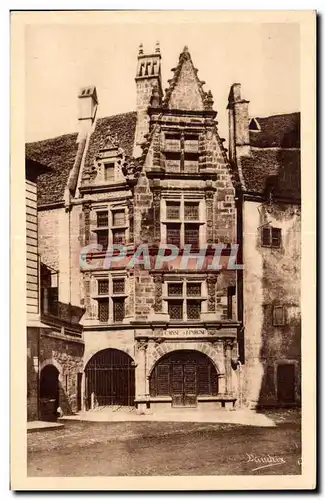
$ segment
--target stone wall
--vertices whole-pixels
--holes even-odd
[[[300,211],[296,205],[275,204],[270,205],[247,201],[244,205],[244,247],[243,251],[244,259],[244,314],[245,336],[244,396],[248,403],[265,405],[277,403],[276,374],[277,367],[280,362],[291,362],[295,365],[296,381],[296,400],[300,401],[301,328],[300,297]],[[260,232],[259,228],[268,221],[272,227],[282,228],[282,241],[281,248],[266,248],[261,246]],[[283,305],[286,309],[287,320],[285,326],[273,326],[273,309],[274,305]]]

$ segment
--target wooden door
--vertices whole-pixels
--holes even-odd
[[[295,365],[291,363],[285,363],[277,365],[277,391],[278,401],[281,403],[295,403]]]

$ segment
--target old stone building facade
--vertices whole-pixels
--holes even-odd
[[[136,405],[139,411],[185,406],[232,408],[254,400],[250,378],[256,377],[256,372],[244,369],[244,352],[248,350],[249,367],[257,361],[256,337],[266,323],[252,323],[250,306],[245,297],[253,297],[270,287],[263,274],[265,267],[258,259],[246,272],[246,245],[251,246],[250,224],[263,224],[246,212],[241,175],[242,155],[251,156],[250,144],[239,144],[239,127],[230,130],[230,156],[219,135],[212,93],[205,90],[186,46],[181,53],[167,89],[162,91],[160,48],[157,44],[152,54],[145,54],[142,45],[139,49],[136,79],[137,111],[105,118],[97,118],[98,100],[96,87],[84,87],[79,94],[78,133],[26,145],[29,154],[53,169],[39,178],[39,231],[38,246],[43,264],[58,271],[58,301],[86,310],[83,319],[82,347],[75,362],[75,371],[79,374],[74,395],[84,409],[110,405]],[[245,270],[241,271],[229,262],[242,263],[232,250],[235,243],[240,243],[244,258]],[[297,215],[284,214],[277,204],[273,217],[291,221]],[[249,118],[242,108],[235,121],[249,127]],[[286,246],[285,261],[289,263],[295,250]],[[55,361],[64,370],[63,359]],[[230,99],[229,108],[239,106]]]
[[[237,223],[243,269],[238,275],[237,285],[239,301],[239,319],[243,327],[239,340],[239,351],[243,374],[243,392],[246,402],[252,406],[282,406],[299,404],[301,399],[301,315],[300,311],[301,263],[301,196],[300,173],[300,114],[296,113],[249,119],[248,112],[249,102],[242,98],[240,84],[234,84],[230,90],[228,107],[230,130],[230,162],[237,175]]]

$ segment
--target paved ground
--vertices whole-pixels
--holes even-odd
[[[147,421],[158,422],[181,422],[222,423],[248,425],[263,427],[275,427],[274,421],[266,415],[249,410],[201,410],[194,408],[173,409],[144,414],[138,414],[135,409],[129,410],[124,407],[112,409],[112,407],[102,407],[95,410],[85,412],[81,412],[77,415],[63,417],[59,422],[64,422],[74,420],[78,420],[94,422],[143,422]]]
[[[28,476],[103,476],[178,475],[300,474],[301,448],[300,415],[296,410],[269,412],[265,414],[275,422],[275,427],[260,427],[218,423],[165,422],[100,422],[66,421],[63,429],[28,434]]]

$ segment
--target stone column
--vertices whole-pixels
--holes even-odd
[[[148,345],[147,339],[142,339],[137,341],[136,348],[137,346],[137,356],[136,379],[136,399],[138,400],[137,409],[140,413],[144,413],[146,409],[147,392],[146,369],[146,353]]]
[[[129,226],[129,236],[128,243],[132,243],[134,238],[134,205],[133,198],[129,198],[127,201],[128,212]]]
[[[213,218],[214,214],[213,209],[213,200],[214,192],[211,190],[209,190],[205,192],[206,209],[206,225],[207,229],[206,238],[207,244],[212,244],[213,242]]]
[[[231,394],[232,392],[232,369],[231,362],[232,354],[233,342],[226,339],[224,348],[225,352],[225,394]]]
[[[160,190],[155,189],[153,192],[153,227],[154,233],[153,238],[153,242],[159,244],[161,240],[161,229],[160,212],[161,194]]]

